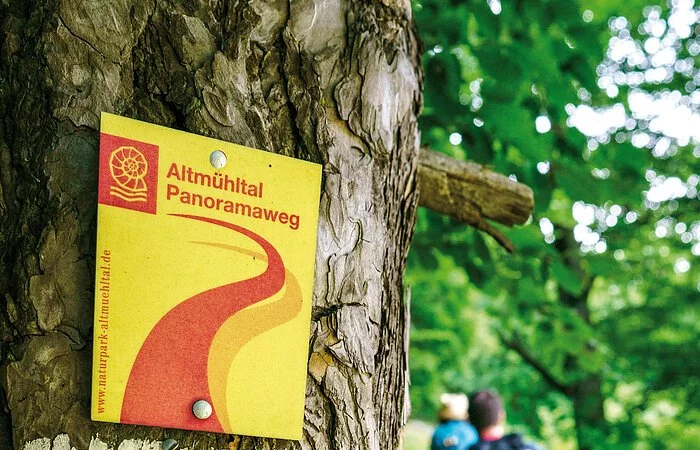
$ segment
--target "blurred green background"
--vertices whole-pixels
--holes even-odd
[[[407,450],[427,449],[440,393],[495,388],[504,396],[510,428],[551,449],[700,449],[700,307],[700,210],[698,196],[700,177],[700,74],[698,70],[700,9],[690,0],[653,3],[638,0],[552,1],[467,1],[425,0],[412,2],[419,32],[425,45],[425,106],[421,120],[423,145],[456,158],[477,162],[532,187],[537,205],[527,225],[503,230],[518,249],[510,255],[489,237],[448,218],[420,209],[409,261],[412,319],[410,356],[412,420],[404,436]]]

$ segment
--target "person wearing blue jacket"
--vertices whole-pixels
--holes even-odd
[[[432,437],[431,446],[431,450],[466,450],[478,441],[479,436],[474,426],[468,422],[468,397],[464,394],[449,394],[447,393],[442,395],[440,399],[442,407],[438,415],[439,424],[436,428]]]

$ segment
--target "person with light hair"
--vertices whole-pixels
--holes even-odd
[[[440,422],[433,435],[431,443],[431,450],[466,450],[478,441],[478,435],[475,428],[468,421],[468,397],[464,394],[458,394],[446,393],[441,395],[440,400],[442,406],[438,414],[438,421]]]

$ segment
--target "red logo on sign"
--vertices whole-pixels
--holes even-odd
[[[102,133],[100,141],[100,171],[98,191],[98,203],[154,214],[156,213],[157,199],[158,146],[120,137]]]

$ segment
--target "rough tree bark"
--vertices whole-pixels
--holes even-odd
[[[0,0],[0,441],[0,449],[41,448],[101,448],[155,448],[154,440],[172,437],[188,448],[361,449],[398,448],[407,410],[407,306],[402,293],[403,270],[415,214],[418,138],[416,119],[421,103],[420,49],[415,34],[408,0],[301,0],[297,1],[169,0]],[[89,394],[99,111],[107,111],[316,162],[324,165],[304,433],[302,442],[294,442],[95,423],[89,420]]]

